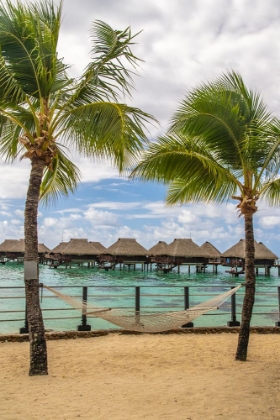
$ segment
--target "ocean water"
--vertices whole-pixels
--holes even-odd
[[[179,275],[176,271],[165,274],[156,271],[124,270],[105,271],[94,268],[80,267],[76,266],[67,269],[63,267],[52,269],[45,265],[40,265],[40,282],[57,289],[62,293],[82,299],[83,286],[88,286],[88,302],[100,307],[121,308],[135,309],[135,287],[140,287],[140,297],[141,311],[174,311],[184,309],[184,287],[188,286],[190,306],[209,299],[239,284],[244,282],[244,276],[234,277],[225,272],[226,268],[219,266],[217,275],[213,273],[210,265],[206,273],[195,273],[194,266],[189,274],[187,267],[183,267]],[[4,265],[0,265],[0,333],[9,333],[18,332],[20,328],[24,326],[25,310],[25,305],[23,281],[23,264],[9,262]],[[278,287],[280,287],[280,279],[276,268],[271,268],[271,276],[257,275],[257,288],[252,325],[273,326],[279,319]],[[41,304],[46,329],[63,331],[68,330],[75,330],[81,323],[81,316],[80,312],[71,308],[68,304],[44,289]],[[224,326],[231,318],[230,298],[219,310],[210,312],[193,321],[195,326]],[[94,329],[120,328],[97,318],[88,318],[87,323]],[[240,320],[244,293],[244,289],[240,288],[236,295],[237,313],[237,320]]]

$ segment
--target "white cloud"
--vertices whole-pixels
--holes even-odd
[[[80,208],[66,208],[62,210],[55,210],[54,213],[62,214],[67,213],[78,213],[82,212],[82,209]]]
[[[280,216],[268,216],[264,217],[261,217],[259,220],[260,225],[265,228],[271,229],[275,227],[276,226],[280,226]]]
[[[17,219],[12,219],[8,222],[14,225],[18,225],[22,224],[22,221],[21,221]]]
[[[0,170],[1,174],[0,193],[0,199],[12,199],[19,198],[21,199],[26,197],[27,185],[30,173],[30,163],[25,160],[20,162],[18,161],[12,164],[8,164],[3,162],[0,157]]]
[[[50,227],[55,226],[58,220],[58,219],[53,218],[49,217],[45,217],[43,222],[45,226]]]
[[[0,211],[0,216],[9,217],[10,217],[10,213],[9,213],[6,211]]]
[[[104,201],[89,205],[89,207],[102,208],[113,210],[126,210],[133,209],[141,207],[141,203],[139,202],[115,202],[107,201]]]
[[[178,217],[178,222],[185,224],[184,223],[190,224],[188,223],[195,223],[199,222],[199,218],[195,215],[195,213],[189,210],[185,210],[183,209],[182,208],[181,213]]]
[[[89,207],[84,213],[84,218],[88,221],[94,226],[116,226],[118,223],[118,216],[113,213],[106,211],[101,211],[97,210],[93,207]]]
[[[18,209],[14,211],[14,214],[18,216],[23,218],[24,216],[24,211],[22,210]]]

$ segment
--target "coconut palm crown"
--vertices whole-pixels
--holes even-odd
[[[133,163],[147,140],[146,123],[155,121],[149,114],[123,103],[119,100],[132,92],[134,72],[138,64],[138,59],[131,50],[136,35],[132,35],[129,27],[124,30],[114,30],[104,22],[98,21],[94,22],[91,29],[92,47],[91,60],[79,78],[70,78],[68,67],[59,56],[57,50],[61,21],[62,3],[57,5],[51,0],[38,2],[4,1],[0,0],[0,156],[9,162],[25,158],[31,162],[31,169],[25,209],[25,283],[31,354],[30,375],[47,374],[47,360],[43,321],[39,303],[38,272],[38,247],[37,216],[39,199],[48,200],[74,191],[80,179],[80,171],[69,156],[69,151],[89,157],[109,159],[122,172]]]
[[[261,198],[266,200],[271,205],[279,205],[280,197],[279,161],[280,130],[279,121],[269,113],[259,94],[250,91],[245,85],[240,75],[231,70],[212,82],[202,84],[190,92],[182,101],[172,118],[168,132],[150,145],[140,161],[132,173],[132,177],[138,177],[142,179],[163,182],[168,186],[166,200],[168,205],[199,202],[218,203],[236,199],[239,215],[244,217],[246,246],[246,263],[245,267],[246,289],[243,305],[242,321],[236,357],[239,360],[246,360],[249,337],[249,330],[255,293],[253,214],[257,212],[257,201]]]

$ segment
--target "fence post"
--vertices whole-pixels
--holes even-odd
[[[190,287],[186,286],[184,288],[184,308],[185,310],[189,309],[189,288]],[[181,328],[192,328],[194,325],[192,321],[181,326]]]
[[[81,325],[77,326],[77,330],[80,331],[91,331],[91,325],[88,325],[87,322],[86,312],[87,300],[87,290],[88,288],[84,286],[83,289],[83,300],[84,306],[82,312],[82,321]]]
[[[23,328],[22,326],[19,330],[19,333],[22,334],[29,333],[28,319],[27,316],[27,304],[25,304],[25,324]]]
[[[139,314],[140,310],[140,286],[136,286],[135,289],[135,310],[136,314]]]
[[[279,316],[278,321],[275,322],[275,326],[278,326],[279,328],[280,324],[280,287],[278,287],[278,306]]]
[[[236,294],[234,293],[231,297],[231,321],[228,321],[227,324],[230,327],[240,326],[240,322],[236,320]],[[230,288],[233,289],[234,287],[234,286]]]

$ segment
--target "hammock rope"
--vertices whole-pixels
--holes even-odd
[[[106,308],[98,307],[89,303],[64,294],[54,289],[43,284],[42,286],[64,301],[71,305],[75,309],[80,310],[84,316],[91,317],[100,318],[118,326],[126,330],[151,333],[161,332],[181,327],[183,325],[190,322],[205,313],[210,311],[219,309],[222,304],[242,287],[243,283],[238,286],[211,299],[196,305],[188,309],[179,311],[155,312],[136,312],[135,310],[111,308]]]

